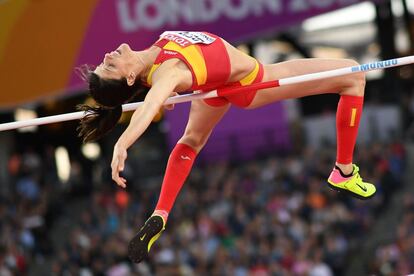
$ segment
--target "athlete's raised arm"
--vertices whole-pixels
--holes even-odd
[[[165,101],[173,92],[180,82],[180,78],[176,68],[172,67],[167,64],[162,65],[153,73],[153,83],[151,88],[146,96],[142,105],[136,109],[127,128],[119,138],[114,147],[113,157],[111,165],[112,171],[112,179],[120,186],[126,188],[126,180],[118,175],[124,168],[124,164],[127,157],[127,150],[146,130],[155,116],[159,111]]]

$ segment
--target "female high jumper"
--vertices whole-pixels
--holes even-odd
[[[115,50],[105,55],[103,61],[94,71],[88,70],[84,72],[89,85],[89,91],[98,106],[81,106],[82,110],[89,111],[81,121],[79,132],[85,142],[98,139],[111,130],[118,121],[122,113],[122,105],[130,100],[145,87],[150,87],[142,105],[135,110],[128,126],[119,138],[114,147],[112,163],[112,179],[121,187],[126,188],[126,181],[119,173],[123,171],[128,149],[145,131],[168,97],[177,92],[196,91],[201,93],[225,87],[235,87],[300,75],[359,65],[355,61],[346,59],[321,59],[317,58],[292,60],[275,64],[261,64],[254,58],[240,51],[218,36],[205,32],[187,32],[171,31],[162,33],[159,39],[150,47],[142,51],[134,51],[126,44],[122,44]],[[232,104],[242,108],[253,109],[282,100],[326,93],[336,93],[340,95],[336,116],[337,142],[337,157],[326,183],[333,189],[347,193],[360,199],[368,199],[376,193],[375,185],[363,181],[358,172],[359,168],[353,162],[353,153],[363,106],[365,82],[365,74],[360,72],[354,74],[272,88],[209,99],[192,101],[187,125],[183,135],[170,154],[165,173],[158,202],[153,213],[129,244],[129,256],[133,262],[139,262],[146,258],[151,247],[165,228],[169,213],[180,190],[190,172],[197,155],[206,143],[215,126],[229,109]]]

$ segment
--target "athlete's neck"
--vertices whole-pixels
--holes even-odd
[[[145,50],[136,52],[136,54],[138,61],[139,66],[136,67],[140,68],[139,72],[137,72],[137,77],[138,75],[141,80],[142,81],[146,81],[149,73],[157,57],[160,50],[156,47],[151,47]]]

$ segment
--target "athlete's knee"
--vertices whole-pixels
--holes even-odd
[[[353,78],[356,82],[356,84],[360,86],[364,86],[365,87],[366,80],[365,73],[363,72],[358,72],[353,74],[352,73]],[[360,66],[360,64],[356,61],[351,59],[347,60],[350,62],[352,67],[356,66]]]
[[[365,73],[363,72],[358,72],[350,75],[349,75],[351,82],[352,85],[355,86],[365,88],[366,80]],[[348,66],[357,66],[361,65],[356,61],[351,59],[346,60],[351,64]]]
[[[191,147],[198,152],[202,149],[207,142],[208,138],[209,138],[209,134],[204,134],[192,132],[185,132],[183,136],[181,138],[178,143],[182,143],[186,144]]]
[[[341,95],[349,95],[360,96],[364,96],[364,92],[366,83],[365,73],[361,72],[357,72],[349,75],[344,76],[345,81],[344,82],[343,88],[340,92]],[[354,60],[350,59],[346,59],[345,61],[348,67],[359,66],[359,63]]]

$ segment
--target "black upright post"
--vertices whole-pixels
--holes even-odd
[[[375,22],[377,27],[377,40],[380,47],[380,58],[384,60],[393,58],[397,57],[397,53],[395,43],[395,22],[391,7],[391,2],[388,0],[375,4],[376,10],[376,18]],[[397,102],[398,98],[397,78],[396,69],[387,69],[384,73],[384,77],[382,81],[382,91],[378,91],[377,97],[382,101],[391,102]]]
[[[414,20],[413,15],[410,14],[407,4],[408,0],[401,0],[403,7],[403,15],[404,23],[408,33],[410,43],[410,47],[409,54],[410,54],[414,53]]]

